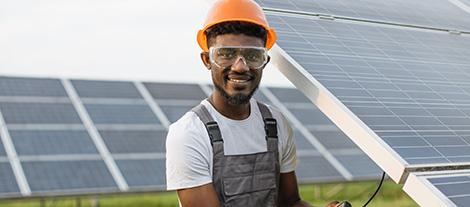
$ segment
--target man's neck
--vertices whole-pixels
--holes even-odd
[[[250,114],[250,102],[243,104],[237,105],[233,105],[227,102],[227,100],[221,96],[221,95],[216,92],[213,92],[211,96],[209,97],[209,101],[219,113],[228,118],[235,120],[242,120],[248,118]]]

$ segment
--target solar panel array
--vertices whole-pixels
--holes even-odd
[[[408,172],[464,168],[470,168],[470,77],[470,36],[464,33],[448,32],[449,27],[464,30],[470,27],[470,14],[450,2],[442,1],[327,1],[292,0],[288,1],[269,1],[259,0],[260,4],[267,8],[270,25],[277,29],[279,37],[278,45],[272,53],[279,69],[314,103],[397,182],[405,182]],[[386,22],[398,22],[402,25],[392,25]],[[344,15],[340,18],[334,18],[335,15]]]
[[[0,77],[0,146],[0,197],[45,196],[127,192],[160,191],[165,189],[165,138],[169,124],[175,121],[206,97],[212,89],[209,85],[142,82],[82,80],[67,80],[36,78]],[[297,172],[300,182],[306,183],[319,182],[333,182],[375,179],[380,173],[379,168],[363,153],[296,89],[288,88],[270,88],[262,87],[255,97],[281,109],[292,123],[295,131],[300,163]]]

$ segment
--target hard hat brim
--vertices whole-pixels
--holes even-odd
[[[267,37],[265,46],[268,50],[272,48],[272,47],[275,43],[277,39],[277,35],[274,29],[268,27],[256,21],[249,19],[233,18],[235,19],[226,19],[215,22],[212,23],[207,25],[202,29],[198,31],[197,37],[197,41],[199,45],[204,52],[208,52],[209,50],[208,46],[207,37],[205,33],[207,29],[211,28],[213,26],[224,22],[237,21],[247,22],[252,23],[264,28],[267,32]]]

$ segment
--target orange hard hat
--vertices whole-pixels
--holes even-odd
[[[210,10],[205,21],[203,29],[199,30],[197,36],[197,40],[199,45],[204,51],[208,51],[207,40],[205,32],[207,29],[215,25],[223,22],[234,21],[241,21],[246,22],[253,23],[262,27],[267,30],[267,38],[265,47],[269,49],[273,46],[277,38],[275,31],[269,27],[266,17],[261,8],[257,3],[252,0],[218,0],[213,6]]]

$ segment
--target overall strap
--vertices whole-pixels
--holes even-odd
[[[266,135],[266,139],[273,138],[273,139],[277,139],[278,137],[277,127],[277,123],[276,119],[274,119],[271,112],[267,106],[262,103],[258,102],[257,103],[260,111],[264,122]]]
[[[192,110],[200,119],[204,124],[209,135],[210,140],[212,145],[217,142],[223,142],[223,141],[220,130],[218,124],[214,121],[212,117],[204,105],[200,104],[199,105],[193,108]]]
[[[274,119],[271,112],[267,106],[259,102],[257,102],[259,110],[260,110],[264,123],[265,130],[267,143],[267,147],[268,151],[276,152],[277,154],[278,150],[278,138],[277,123],[276,119]]]

